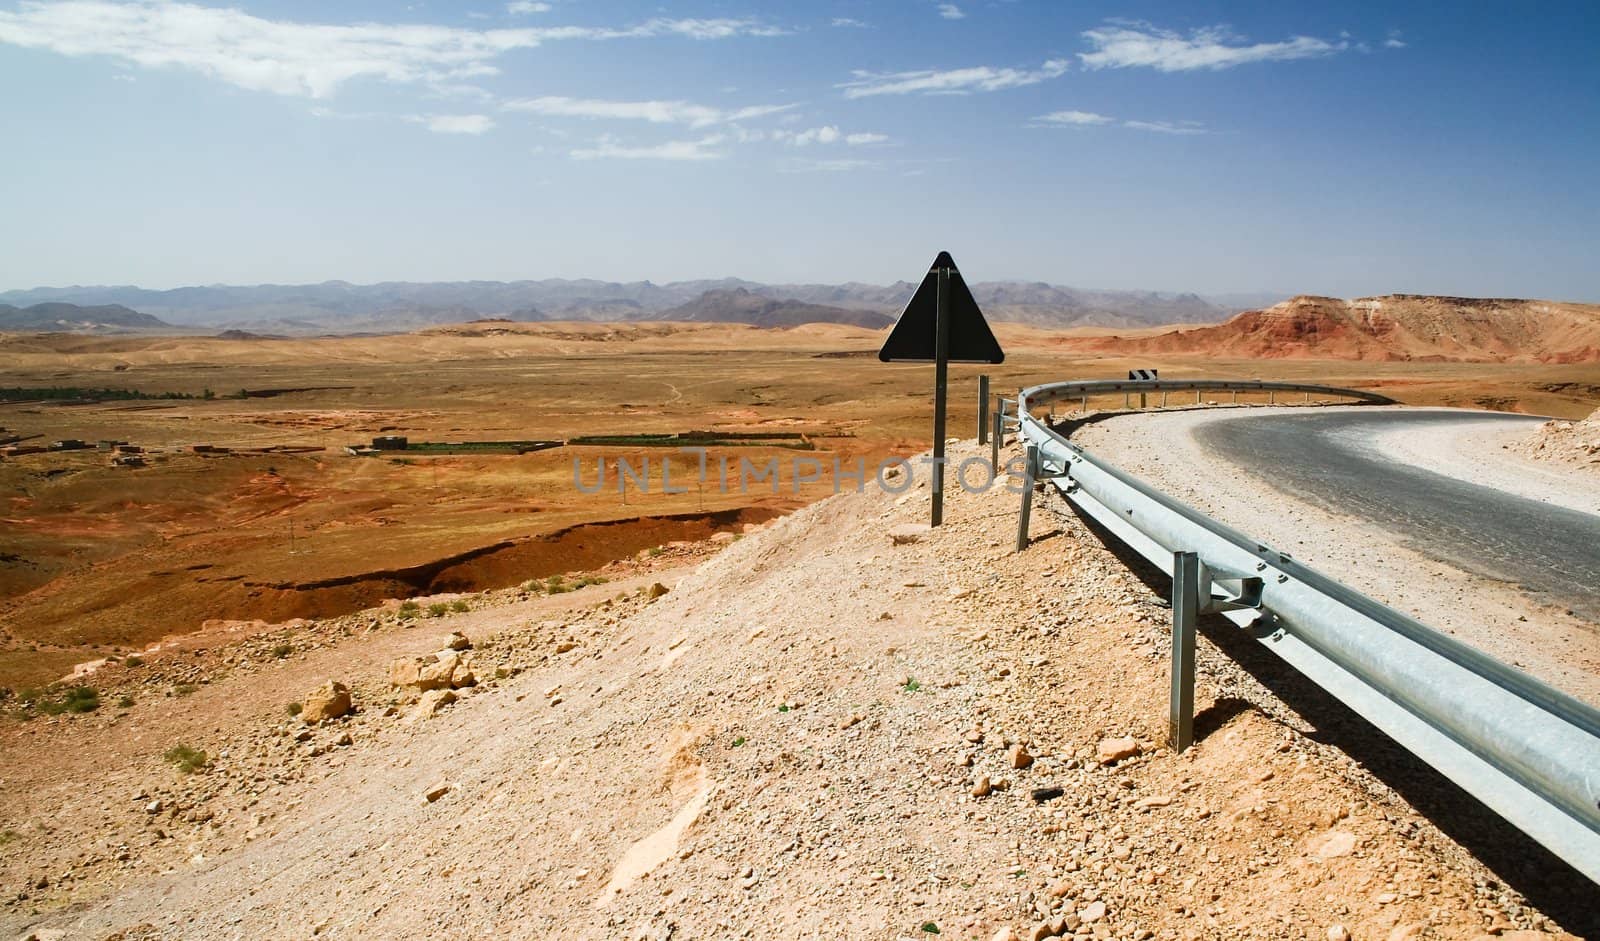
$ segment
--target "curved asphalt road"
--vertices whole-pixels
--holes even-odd
[[[1407,465],[1388,462],[1358,442],[1367,435],[1396,430],[1397,425],[1450,423],[1461,419],[1449,414],[1352,410],[1338,412],[1240,418],[1207,423],[1195,430],[1196,440],[1219,456],[1302,500],[1337,514],[1364,518],[1396,534],[1408,547],[1472,573],[1515,584],[1544,601],[1565,606],[1586,620],[1600,622],[1600,517],[1543,503]],[[1504,421],[1536,422],[1526,416],[1505,415]],[[1483,421],[1484,413],[1472,413],[1472,420]]]

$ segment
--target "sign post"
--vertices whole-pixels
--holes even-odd
[[[942,524],[948,377],[949,362],[1000,364],[1005,356],[948,252],[940,252],[895,324],[879,352],[881,362],[933,362],[935,366],[935,389],[932,470],[931,526]]]
[[[977,427],[978,441],[980,445],[987,443],[989,420],[989,378],[988,374],[981,374],[979,378],[978,410]]]

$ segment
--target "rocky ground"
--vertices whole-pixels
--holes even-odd
[[[1565,937],[1594,931],[1581,893],[1592,891],[1331,705],[1303,689],[1224,625],[1206,625],[1197,696],[1201,741],[1181,756],[1164,747],[1168,611],[1165,602],[1079,523],[1039,495],[1031,548],[1012,554],[1017,494],[951,492],[945,526],[926,533],[927,490],[918,483],[901,494],[870,492],[826,499],[743,537],[680,552],[568,594],[511,591],[422,601],[423,615],[407,617],[395,606],[232,643],[222,634],[97,671],[98,711],[0,724],[0,928],[39,938],[295,937],[734,938],[1383,938]],[[430,602],[467,608],[426,617]]]
[[[1513,451],[1544,461],[1549,461],[1582,469],[1596,475],[1600,475],[1600,409],[1581,421],[1551,420],[1521,441],[1509,446]]]

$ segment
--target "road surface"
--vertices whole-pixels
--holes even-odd
[[[1475,411],[1397,408],[1175,408],[1113,416],[1076,429],[1071,439],[1174,497],[1265,544],[1293,554],[1299,562],[1594,705],[1600,706],[1600,620],[1594,595],[1600,537],[1600,490],[1585,471],[1526,459],[1501,447],[1536,430],[1530,419]],[[1520,514],[1542,521],[1550,531],[1528,535]],[[1559,570],[1538,561],[1554,554]]]
[[[1315,414],[1253,415],[1201,424],[1193,430],[1196,440],[1208,451],[1298,499],[1334,513],[1363,518],[1392,533],[1402,545],[1471,573],[1515,584],[1541,601],[1566,607],[1583,620],[1600,623],[1600,515],[1555,505],[1391,460],[1372,442],[1381,436],[1415,430],[1419,435],[1452,423],[1493,421],[1519,424],[1531,432],[1539,420],[1521,416],[1353,409]]]

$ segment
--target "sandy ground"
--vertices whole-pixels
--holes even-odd
[[[189,667],[212,680],[188,697],[144,696],[128,709],[0,726],[6,799],[0,812],[0,929],[43,938],[879,938],[1317,939],[1534,938],[1592,931],[1587,887],[1339,709],[1307,692],[1252,645],[1221,655],[1238,633],[1207,626],[1200,657],[1198,744],[1181,756],[1164,747],[1167,608],[1053,498],[1038,497],[1032,546],[1012,553],[1017,495],[951,493],[944,528],[892,543],[889,533],[927,518],[926,489],[903,494],[842,494],[775,521],[673,579],[664,597],[621,582],[551,597],[489,592],[466,599],[471,610],[406,627],[381,610],[286,630],[295,652],[275,660],[256,645],[175,651],[139,667],[173,678]],[[388,658],[436,649],[451,629],[467,633],[480,684],[429,719],[385,681]],[[356,713],[309,729],[283,713],[282,702],[331,677],[355,691]],[[214,756],[205,770],[183,776],[159,757],[179,739]]]
[[[1593,704],[1600,704],[1600,641],[1595,626],[1507,587],[1459,570],[1404,546],[1395,535],[1363,520],[1339,516],[1304,503],[1247,474],[1216,474],[1227,461],[1201,447],[1191,434],[1201,424],[1241,417],[1235,409],[1191,409],[1120,416],[1085,426],[1073,434],[1073,440],[1185,502],[1254,537],[1292,551],[1301,562]],[[1467,434],[1457,440],[1440,428],[1406,438],[1411,433],[1384,435],[1373,446],[1392,448],[1393,457],[1444,474],[1524,494],[1543,493],[1552,502],[1578,509],[1594,510],[1594,494],[1569,473],[1529,462],[1498,447],[1499,439],[1480,424],[1469,424]],[[1272,409],[1275,415],[1308,410],[1288,407]]]

